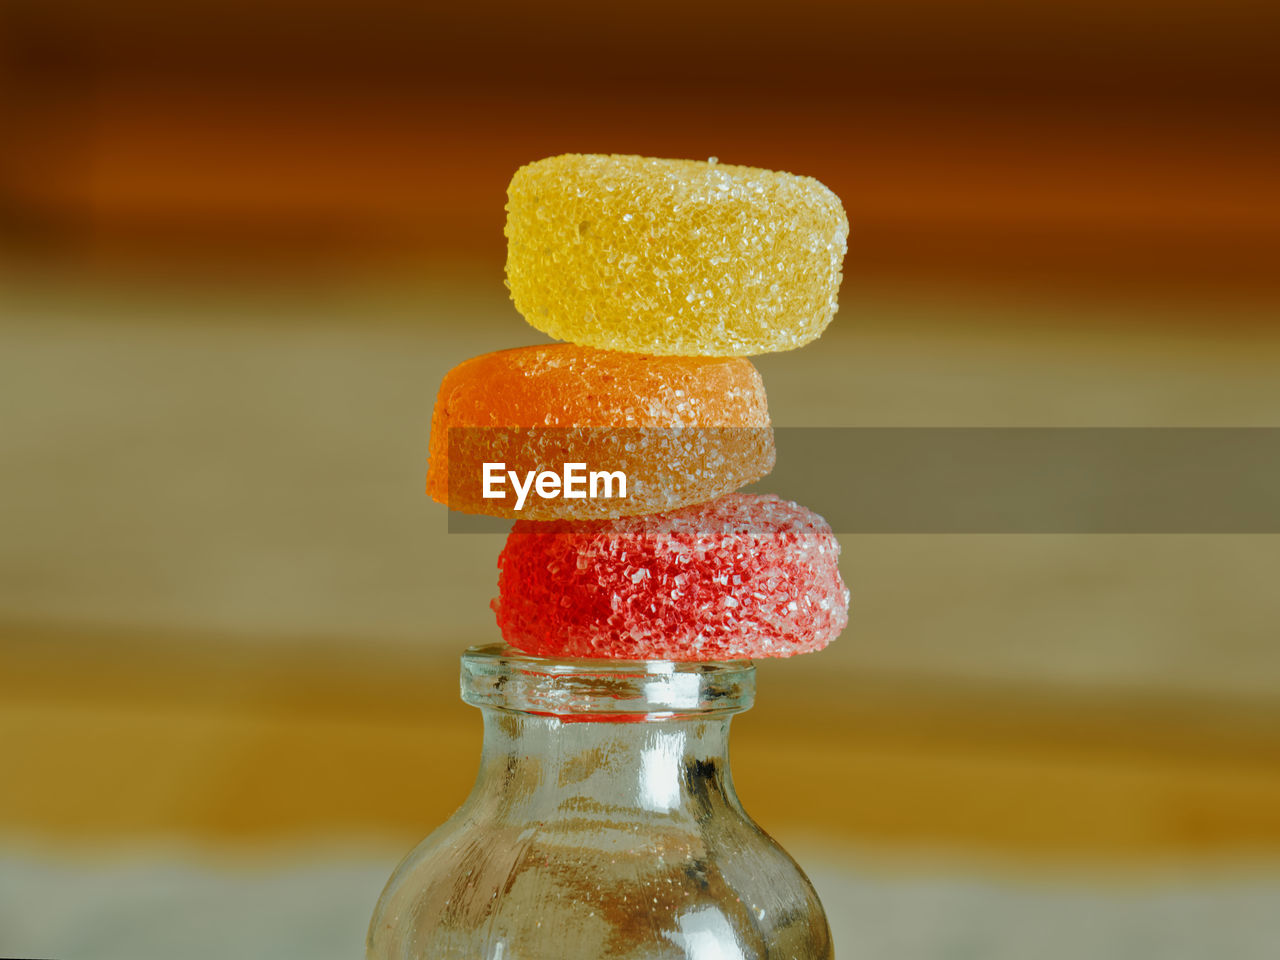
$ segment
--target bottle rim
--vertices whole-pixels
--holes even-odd
[[[622,721],[655,720],[740,712],[750,708],[754,698],[755,665],[749,660],[713,661],[630,660],[535,657],[500,643],[469,648],[461,657],[461,698],[470,705],[572,720]]]

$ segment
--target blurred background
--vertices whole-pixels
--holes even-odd
[[[852,228],[839,316],[808,349],[759,359],[777,425],[1280,426],[1280,130],[1275,123],[1277,6],[1249,0],[833,3],[476,4],[447,7],[385,2],[0,0],[0,955],[78,959],[359,957],[371,906],[397,859],[462,802],[479,757],[479,716],[456,700],[457,654],[497,636],[489,610],[499,538],[446,534],[445,510],[423,496],[427,423],[442,373],[478,352],[540,341],[512,308],[503,285],[505,184],[519,164],[569,151],[720,159],[816,176],[843,197]],[[734,770],[746,808],[801,861],[821,889],[843,958],[1274,957],[1280,937],[1280,540],[1272,536],[872,536],[844,537],[843,571],[854,597],[849,630],[822,656],[762,665],[757,708],[736,722]]]

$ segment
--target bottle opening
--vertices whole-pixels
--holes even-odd
[[[740,712],[750,708],[754,698],[755,667],[750,660],[703,662],[595,659],[557,659],[532,656],[501,644],[472,647],[462,655],[461,698],[471,705],[553,716],[569,720],[625,721],[659,720],[674,717]]]

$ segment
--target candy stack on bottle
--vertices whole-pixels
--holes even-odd
[[[846,626],[849,595],[837,570],[839,546],[823,518],[779,497],[734,492],[772,470],[774,447],[763,382],[746,356],[798,348],[820,336],[835,312],[848,226],[839,198],[814,179],[742,166],[627,156],[564,155],[519,169],[509,186],[507,278],[516,307],[532,326],[565,343],[508,350],[467,360],[444,377],[433,415],[427,492],[457,511],[517,518],[499,559],[499,597],[492,603],[504,640],[513,647],[537,656],[699,661],[788,656],[822,649]],[[568,464],[627,478],[626,496],[542,496],[529,490],[534,471],[560,471]]]

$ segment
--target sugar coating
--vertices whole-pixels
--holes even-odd
[[[534,519],[591,519],[653,513],[709,500],[763,477],[774,465],[774,445],[763,382],[750,361],[739,358],[657,357],[556,344],[504,350],[469,359],[445,375],[432,416],[427,491],[432,498],[462,512]],[[537,468],[557,470],[566,462],[583,462],[591,469],[621,470],[629,478],[627,499],[529,499],[518,513],[509,502],[483,498],[483,463],[500,461],[521,472]]]
[[[838,197],[816,179],[744,166],[642,157],[568,154],[520,167],[508,187],[506,234],[508,240],[507,281],[517,309],[531,325],[557,339],[590,346],[663,355],[742,356],[795,349],[819,337],[834,316],[849,225]]]
[[[516,523],[500,556],[499,597],[491,603],[504,638],[510,645],[539,656],[687,660],[785,657],[823,649],[846,626],[849,595],[838,571],[839,545],[826,521],[811,511],[776,496],[733,493],[712,502],[661,515],[588,523]]]

